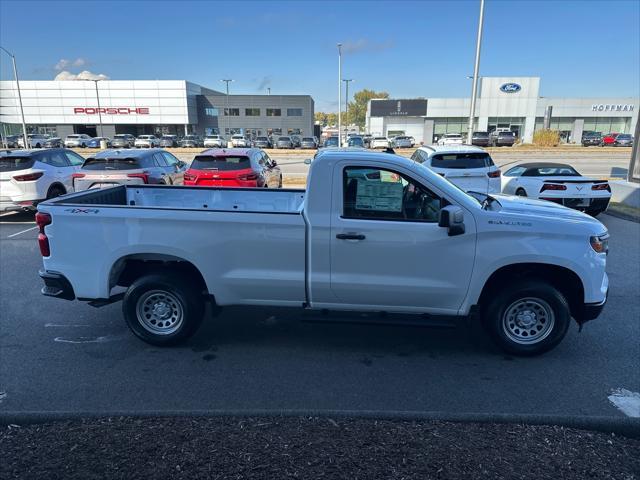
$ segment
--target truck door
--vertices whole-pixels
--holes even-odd
[[[439,210],[447,204],[447,200],[414,179],[410,173],[393,167],[383,168],[378,165],[339,163],[334,168],[333,177],[334,183],[331,220],[331,291],[343,305],[352,305],[362,309],[373,309],[403,311],[428,311],[432,313],[455,313],[466,295],[471,276],[475,253],[475,224],[470,214],[465,216],[466,233],[449,237],[446,229],[438,226]]]

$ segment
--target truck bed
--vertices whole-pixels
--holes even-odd
[[[75,205],[79,206],[96,205],[115,207],[190,210],[266,213],[278,213],[299,214],[302,209],[305,191],[296,189],[226,188],[159,186],[155,185],[131,186],[122,185],[103,189],[88,190],[65,196],[49,202],[58,205]]]

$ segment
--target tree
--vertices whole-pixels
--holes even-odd
[[[337,114],[335,113],[315,112],[314,117],[316,122],[320,122],[321,126],[330,126],[337,125]]]
[[[365,124],[367,105],[369,100],[379,98],[385,99],[390,97],[387,92],[377,92],[372,90],[364,89],[355,93],[353,97],[353,101],[348,104],[349,112],[345,124],[350,124],[352,123],[364,128]]]

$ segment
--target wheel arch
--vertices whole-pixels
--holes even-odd
[[[201,271],[191,262],[183,258],[174,255],[153,253],[137,253],[125,255],[121,257],[113,263],[109,273],[109,290],[117,285],[127,287],[131,285],[134,281],[144,275],[151,273],[178,272],[187,275],[193,279],[203,292],[208,294],[208,287]]]
[[[487,305],[489,299],[499,292],[501,288],[517,280],[534,279],[541,280],[551,285],[563,294],[569,304],[571,315],[576,319],[580,318],[584,304],[585,293],[583,283],[578,274],[566,267],[554,264],[536,263],[516,263],[500,267],[491,274],[486,281],[478,299],[478,304],[481,310]]]
[[[47,197],[48,199],[49,195],[53,188],[60,188],[64,194],[68,193],[66,188],[63,183],[62,183],[58,181],[53,181],[49,186],[47,190]]]

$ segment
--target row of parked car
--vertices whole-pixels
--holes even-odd
[[[118,184],[135,185],[144,184],[269,188],[281,188],[283,181],[282,173],[276,162],[261,148],[217,148],[205,150],[196,155],[190,166],[167,151],[159,148],[139,149],[114,149],[104,150],[86,159],[70,149],[61,148],[0,151],[0,179],[2,183],[2,196],[0,200],[0,211],[36,208],[38,202],[74,191],[106,187]],[[469,145],[419,146],[410,159],[429,168],[465,191],[486,194],[502,193],[550,201],[586,212],[594,216],[606,210],[611,196],[609,181],[582,177],[571,165],[542,162],[519,164],[502,173],[485,149]],[[363,150],[365,146],[355,144],[345,150]],[[352,136],[349,140],[363,140],[358,136]],[[329,149],[341,148],[336,145],[325,147]]]
[[[624,146],[629,147],[633,146],[634,137],[630,134],[616,133],[611,133],[604,135],[602,133],[593,131],[588,131],[583,133],[581,142],[583,146]]]

